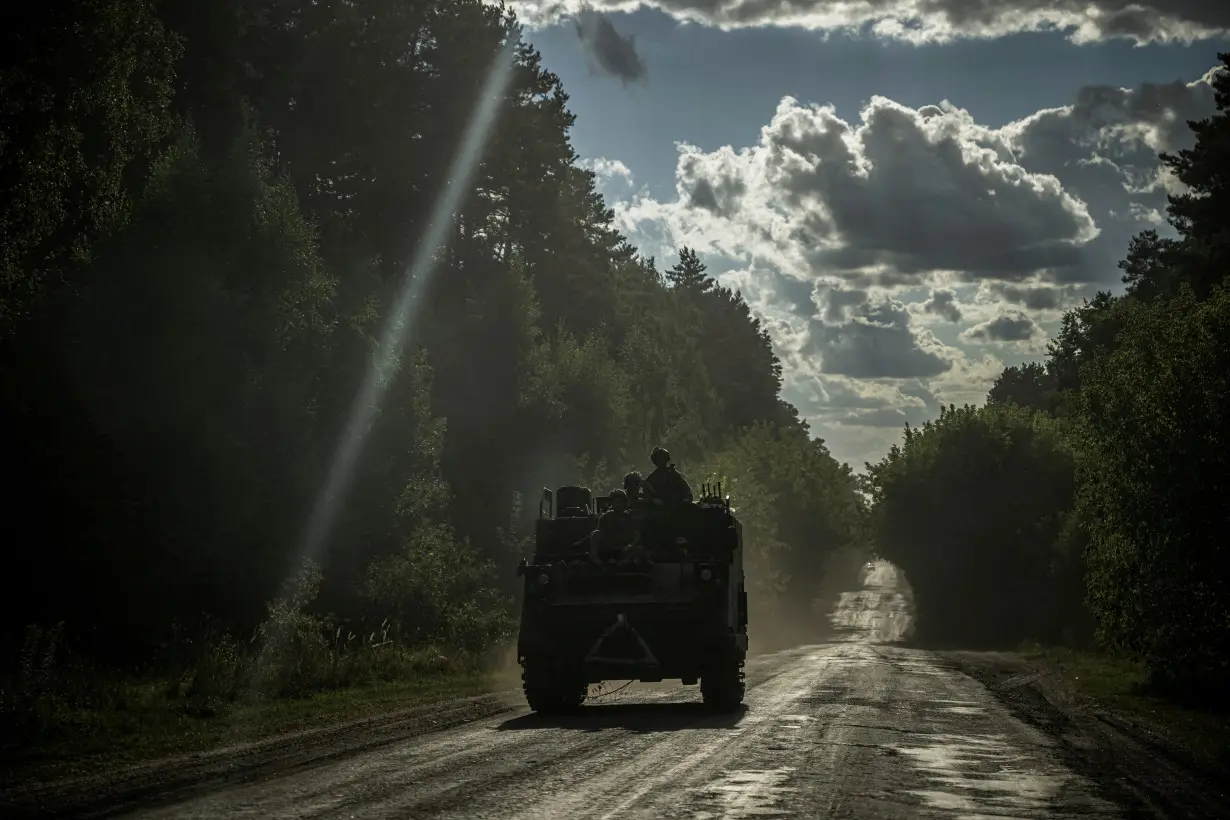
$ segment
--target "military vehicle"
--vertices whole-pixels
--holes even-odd
[[[645,548],[642,560],[597,563],[590,557],[589,539],[611,498],[594,496],[587,487],[568,486],[542,491],[533,557],[519,564],[518,575],[524,576],[524,598],[517,644],[525,696],[531,708],[540,713],[564,712],[581,707],[591,684],[612,680],[654,682],[678,679],[685,685],[699,684],[704,702],[718,711],[733,711],[745,696],[744,666],[747,650],[747,600],[743,567],[742,527],[720,487],[704,486],[698,500],[667,512],[647,511],[640,520],[641,543]]]

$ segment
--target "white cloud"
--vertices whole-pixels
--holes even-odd
[[[593,172],[599,181],[606,182],[617,178],[621,179],[629,185],[633,184],[634,179],[631,171],[626,164],[619,160],[599,157],[583,159],[578,162],[579,166]]]
[[[831,106],[805,106],[784,97],[756,145],[736,151],[728,146],[709,153],[685,144],[679,146],[675,202],[663,203],[641,196],[619,210],[625,228],[634,232],[646,221],[668,225],[676,239],[710,252],[745,260],[763,260],[806,282],[820,271],[845,279],[851,286],[868,287],[923,283],[936,274],[953,271],[968,279],[1020,279],[1042,268],[1079,268],[1083,262],[1081,249],[1099,234],[1084,202],[1066,191],[1054,175],[1032,172],[1016,162],[1006,135],[975,124],[969,113],[947,103],[915,110],[876,96],[861,111],[861,122],[852,125],[839,117]]]
[[[753,145],[708,151],[680,143],[673,199],[661,202],[642,192],[614,205],[622,229],[644,248],[690,245],[724,271],[723,283],[741,290],[772,335],[785,370],[785,395],[841,456],[861,465],[897,438],[900,423],[933,417],[940,404],[980,402],[1005,363],[1039,356],[1064,311],[1097,289],[1118,285],[1117,265],[1132,234],[1157,225],[1175,181],[1161,174],[1157,153],[1188,147],[1193,141],[1185,122],[1212,114],[1211,74],[1193,83],[1148,84],[1132,89],[1087,86],[1070,105],[1047,109],[1001,128],[987,128],[949,101],[916,109],[874,96],[852,121],[843,120],[831,106],[806,105],[786,96]]]
[[[1151,42],[1190,42],[1220,35],[1230,30],[1230,5],[1223,0],[846,0],[837,3],[830,0],[514,0],[512,5],[530,26],[547,25],[585,12],[591,7],[601,12],[630,12],[642,8],[655,8],[679,20],[721,28],[725,30],[768,26],[795,27],[824,32],[861,31],[880,37],[916,43],[946,42],[962,38],[992,38],[1027,31],[1062,31],[1076,44],[1122,38],[1140,44]]]

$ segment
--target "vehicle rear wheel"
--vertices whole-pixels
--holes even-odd
[[[707,706],[721,712],[734,711],[743,701],[746,689],[743,659],[731,654],[723,654],[713,660],[702,676],[700,683],[703,700]]]
[[[522,670],[523,690],[528,704],[533,711],[543,714],[555,714],[573,711],[580,707],[588,694],[588,686],[580,675],[546,659],[527,659]]]

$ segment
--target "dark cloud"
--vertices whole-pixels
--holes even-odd
[[[647,68],[636,47],[634,37],[622,35],[608,16],[587,6],[578,12],[575,24],[577,35],[599,68],[606,73],[616,77],[625,83],[643,81],[647,75]]]
[[[853,290],[836,287],[825,286],[817,289],[817,294],[824,306],[824,322],[831,324],[841,324],[847,321],[853,309],[864,306],[868,301],[868,293],[863,290]]]
[[[1010,315],[1006,314],[974,326],[962,334],[965,339],[987,342],[1019,342],[1028,341],[1041,335],[1041,331],[1032,319],[1025,314],[1020,312]]]
[[[1054,310],[1065,309],[1079,301],[1080,288],[1070,286],[1036,285],[1017,285],[1002,283],[990,283],[989,291],[1004,301],[1021,306],[1031,311]]]
[[[1061,30],[1078,43],[1122,38],[1136,43],[1190,41],[1216,36],[1230,30],[1230,5],[1223,0],[858,0],[837,4],[829,0],[643,0],[645,5],[658,8],[677,18],[723,27],[796,26],[818,30],[870,31],[879,37],[924,42],[946,41],[958,38],[995,38],[1028,31]],[[574,5],[560,0],[521,0],[520,5],[548,20]],[[625,0],[594,0],[598,8],[625,7]]]
[[[816,319],[810,323],[808,340],[801,352],[821,357],[820,372],[860,379],[901,379],[930,378],[947,372],[953,363],[934,352],[922,348],[909,325],[909,314],[901,303],[885,301],[877,304],[864,303],[855,311],[852,320],[835,325]]]
[[[928,313],[939,316],[950,322],[957,322],[961,320],[962,313],[956,302],[956,295],[954,291],[946,289],[932,290],[929,297],[923,304],[923,310]]]

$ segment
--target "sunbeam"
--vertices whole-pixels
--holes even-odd
[[[430,215],[427,229],[417,245],[382,331],[379,347],[374,353],[354,402],[324,485],[319,494],[301,537],[292,573],[305,562],[320,556],[352,480],[355,466],[387,386],[387,377],[413,330],[424,293],[436,269],[436,255],[445,242],[455,214],[468,192],[504,100],[512,76],[517,38],[511,37],[495,56],[465,129],[442,190]]]

